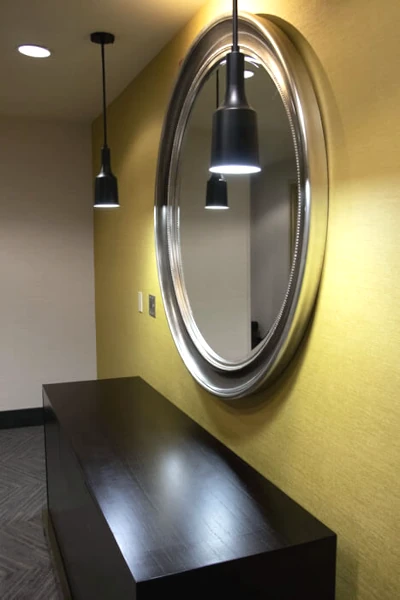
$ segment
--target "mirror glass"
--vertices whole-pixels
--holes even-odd
[[[227,361],[245,360],[267,335],[279,314],[288,286],[294,250],[297,208],[297,176],[295,148],[288,116],[277,86],[260,61],[253,57],[246,56],[246,93],[249,104],[257,111],[258,120],[259,146],[262,172],[252,175],[226,175],[229,210],[205,210],[207,182],[211,175],[209,167],[211,145],[212,117],[217,103],[217,82],[221,103],[225,92],[225,61],[221,61],[210,73],[200,89],[192,108],[184,134],[179,160],[178,175],[180,248],[185,288],[193,318],[199,331],[213,351]]]

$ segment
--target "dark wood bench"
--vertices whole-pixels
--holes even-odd
[[[49,527],[62,563],[71,596],[77,600],[173,599],[184,600],[195,599],[332,600],[335,596],[336,535],[202,428],[140,378],[117,379],[49,385],[44,386],[45,432]]]

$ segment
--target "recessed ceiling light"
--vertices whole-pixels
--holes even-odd
[[[253,66],[257,68],[259,68],[260,64],[257,60],[249,56],[245,56],[244,60],[249,63]],[[225,58],[224,60],[222,60],[220,64],[222,65],[226,65],[227,62]]]
[[[245,56],[245,62],[249,63],[256,68],[259,68],[259,64],[256,60],[251,57],[247,56]],[[244,78],[247,79],[252,78],[255,74],[255,72],[249,69],[245,69],[244,72]],[[224,66],[226,65],[226,59],[224,59],[220,64]]]
[[[30,57],[39,58],[46,58],[50,56],[51,52],[47,48],[35,45],[22,45],[17,48],[20,53]]]
[[[254,58],[249,56],[245,56],[245,61],[253,65],[254,67],[259,68],[260,64],[258,60]]]

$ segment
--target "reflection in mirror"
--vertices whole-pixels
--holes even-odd
[[[179,162],[180,248],[186,292],[196,326],[212,350],[227,361],[244,360],[267,335],[279,314],[287,291],[294,248],[297,207],[297,175],[295,150],[289,120],[279,91],[265,68],[252,57],[248,57],[245,68],[255,74],[246,80],[246,94],[250,105],[256,110],[258,117],[260,155],[262,170],[258,174],[226,176],[229,210],[205,210],[207,182],[210,176],[209,169],[212,117],[216,103],[216,84],[218,71],[220,91],[225,89],[225,66],[222,61],[211,73],[201,88],[193,106],[184,135]]]

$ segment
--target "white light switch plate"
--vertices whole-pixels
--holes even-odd
[[[138,293],[138,311],[141,313],[143,313],[143,294],[140,290]]]

